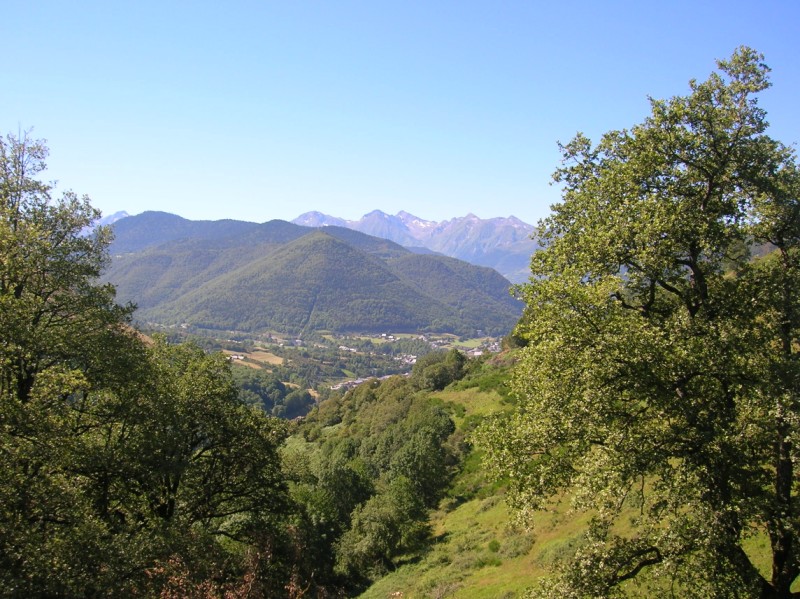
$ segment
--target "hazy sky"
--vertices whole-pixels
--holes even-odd
[[[33,128],[33,136],[48,139],[50,151],[48,178],[58,180],[59,188],[87,194],[102,212],[163,210],[194,219],[289,220],[311,209],[353,220],[376,208],[392,214],[402,209],[432,221],[473,213],[484,218],[513,215],[533,224],[546,214],[560,192],[548,182],[560,159],[557,145],[581,130],[596,141],[604,131],[632,126],[649,114],[648,95],[659,98],[687,93],[689,78],[704,79],[741,44],[758,49],[772,68],[773,87],[760,97],[776,138],[786,143],[800,142],[800,1],[662,1],[508,2],[436,1],[226,2],[3,0],[0,17],[4,56],[0,92],[1,132]]]

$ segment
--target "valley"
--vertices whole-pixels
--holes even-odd
[[[246,368],[267,373],[276,377],[284,383],[308,389],[317,399],[326,397],[332,391],[347,390],[371,378],[383,378],[398,374],[409,374],[417,360],[433,352],[455,350],[474,358],[499,352],[503,342],[502,338],[485,337],[469,339],[449,334],[428,334],[392,333],[349,335],[322,331],[304,338],[281,336],[277,331],[255,337],[242,332],[232,333],[224,339],[209,336],[207,331],[198,331],[191,328],[156,327],[150,330],[151,334],[164,335],[173,343],[190,342],[211,351],[219,351],[226,355],[234,369]]]
[[[4,2],[4,109],[6,133],[0,133],[0,599],[800,599],[800,172],[797,109],[800,3],[488,3],[90,2]]]

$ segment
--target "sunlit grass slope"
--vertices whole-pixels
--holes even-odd
[[[375,582],[361,597],[367,599],[401,598],[406,599],[452,598],[457,599],[496,599],[520,597],[541,578],[549,575],[560,562],[567,560],[583,540],[591,514],[572,512],[569,499],[554,503],[551,511],[541,513],[536,517],[533,530],[526,530],[516,525],[511,511],[504,502],[504,485],[492,482],[482,466],[480,450],[473,448],[466,458],[460,472],[453,480],[449,492],[431,518],[434,541],[427,553],[419,559],[402,564],[393,572]],[[508,394],[508,368],[486,369],[482,375],[459,382],[436,394],[437,398],[451,407],[458,429],[469,443],[470,434],[484,417],[497,411],[513,409],[513,401]],[[751,555],[768,555],[769,540],[763,535],[756,535],[745,543],[745,550]],[[630,597],[646,597],[648,592],[631,581],[623,590]],[[622,519],[616,531],[627,535],[627,519]],[[769,560],[762,560],[761,566],[765,568]]]

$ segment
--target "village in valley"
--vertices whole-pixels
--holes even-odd
[[[153,327],[158,332],[168,331],[167,336],[190,340],[210,350],[221,350],[235,366],[272,372],[291,384],[298,385],[318,393],[351,389],[370,379],[386,379],[392,375],[408,375],[419,358],[432,352],[456,349],[468,357],[473,358],[501,351],[501,338],[477,336],[472,339],[449,334],[383,332],[343,334],[324,332],[306,336],[289,336],[273,332],[258,336],[230,331],[224,339],[218,339],[208,331],[202,331],[187,325],[180,327]]]

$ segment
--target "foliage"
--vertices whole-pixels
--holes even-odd
[[[238,389],[238,398],[244,403],[255,406],[274,416],[289,419],[305,415],[315,402],[314,398],[307,389],[299,388],[293,389],[282,382],[275,374],[268,372],[245,367],[233,368],[234,380]]]
[[[463,378],[455,383],[452,388],[457,390],[473,388],[477,388],[481,391],[496,391],[504,400],[509,399],[510,387],[510,367],[514,360],[505,361],[503,360],[475,360],[471,365],[469,370]]]
[[[466,377],[429,397],[432,403],[453,414],[457,429],[448,439],[448,446],[457,446],[458,460],[451,467],[445,497],[430,514],[428,521],[431,532],[424,549],[392,560],[388,573],[372,583],[361,597],[382,598],[397,592],[408,598],[453,597],[484,599],[503,597],[521,597],[531,578],[546,571],[544,564],[554,545],[577,534],[575,528],[580,526],[558,511],[546,515],[536,539],[530,531],[511,525],[509,511],[503,500],[504,486],[489,480],[489,473],[481,461],[481,451],[471,447],[471,431],[474,423],[497,411],[509,409],[499,398],[498,389],[509,374],[510,357],[495,356],[489,359],[471,360]]]
[[[361,505],[357,506],[353,513],[351,526],[338,541],[336,549],[337,558],[336,569],[351,576],[359,576],[382,574],[394,567],[393,558],[404,553],[418,549],[427,537],[426,514],[424,506],[409,480],[401,476],[392,479],[387,488],[382,493],[374,495]]]
[[[134,477],[140,489],[147,489],[152,511],[164,520],[179,519],[189,526],[199,523],[229,538],[242,539],[252,532],[257,521],[268,522],[271,508],[279,512],[287,509],[276,451],[285,434],[282,425],[264,416],[260,410],[248,409],[240,402],[225,358],[220,354],[208,355],[193,346],[169,346],[160,341],[148,350],[155,366],[147,382],[154,387],[152,395],[141,402],[141,408],[152,421],[147,428],[137,429],[127,441],[138,456]]]
[[[483,429],[489,467],[509,479],[512,503],[525,515],[547,506],[549,498],[571,490],[575,507],[595,514],[585,542],[564,566],[562,576],[539,590],[549,596],[615,596],[634,578],[652,595],[713,596],[787,597],[800,569],[800,505],[797,498],[798,353],[800,265],[800,180],[792,150],[767,137],[764,113],[756,104],[756,94],[768,87],[767,69],[756,52],[742,47],[705,82],[692,81],[689,96],[652,101],[652,116],[630,130],[608,132],[596,147],[580,134],[563,148],[565,164],[554,176],[564,187],[564,200],[543,224],[544,251],[533,255],[531,283],[520,288],[528,307],[516,333],[527,341],[513,384],[520,400],[519,410]],[[771,550],[771,571],[759,572],[742,543],[760,530],[768,533]],[[620,515],[633,506],[637,514],[629,534],[620,531]],[[770,243],[774,254],[752,261],[748,246]]]
[[[269,414],[275,406],[282,404],[288,392],[287,388],[280,379],[271,373],[246,367],[232,369],[233,377],[239,391],[239,397],[242,402],[251,405],[258,406]]]
[[[462,378],[465,373],[466,356],[455,348],[447,352],[443,351],[430,353],[418,360],[413,367],[411,380],[413,385],[418,389],[433,391],[443,390],[449,384]]]
[[[132,309],[116,306],[113,287],[92,284],[106,263],[105,248],[109,240],[109,231],[100,227],[88,236],[82,233],[100,215],[90,206],[87,198],[79,198],[72,192],[66,192],[57,202],[52,199],[52,187],[34,178],[44,170],[47,149],[43,142],[30,139],[25,133],[20,139],[10,136],[0,140],[0,279],[0,328],[3,332],[0,360],[4,372],[0,387],[3,393],[15,393],[22,403],[29,401],[37,375],[49,369],[80,370],[90,377],[110,374],[97,347],[124,341],[126,335],[121,326],[128,318]]]
[[[309,574],[294,556],[296,541],[289,521],[292,508],[276,452],[285,435],[283,424],[241,403],[226,360],[190,345],[170,346],[162,340],[146,341],[126,324],[131,310],[114,304],[114,288],[97,282],[109,239],[106,229],[90,230],[97,212],[70,192],[54,201],[51,187],[38,181],[47,152],[44,143],[24,136],[0,139],[0,326],[3,332],[0,356],[0,585],[7,596],[90,596],[173,595],[183,589],[196,596],[241,592],[244,584],[271,597],[287,596],[289,587]]]
[[[373,380],[360,385],[343,396],[333,396],[311,412],[299,426],[299,431],[315,441],[307,445],[293,443],[284,451],[287,474],[292,483],[292,496],[303,508],[304,520],[319,567],[317,576],[343,585],[352,591],[364,588],[371,580],[395,568],[400,561],[420,551],[429,540],[428,511],[437,505],[460,461],[459,449],[451,442],[455,427],[447,411],[437,402],[418,390],[406,377],[392,377],[384,381]],[[339,423],[320,432],[320,419],[324,424]]]

